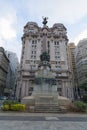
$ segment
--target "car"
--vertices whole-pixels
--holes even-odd
[[[1,100],[7,100],[9,98],[5,96],[2,96],[0,99]]]

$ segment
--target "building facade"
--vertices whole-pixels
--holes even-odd
[[[37,23],[33,22],[29,22],[25,25],[24,29],[24,33],[22,39],[22,51],[20,67],[19,74],[17,92],[17,99],[19,95],[19,97],[22,98],[31,94],[32,94],[33,88],[33,81],[35,74],[35,73],[38,69],[38,66],[40,62],[40,57],[41,53],[45,51],[50,55],[50,59],[51,69],[56,76],[56,79],[58,87],[57,87],[59,95],[64,96],[69,98],[73,98],[72,82],[71,79],[69,70],[68,55],[67,45],[68,41],[67,34],[67,30],[63,24],[58,23],[54,24],[50,29],[47,25],[42,26],[44,27],[39,27]]]
[[[76,47],[74,43],[69,43],[68,45],[68,49],[69,63],[70,69],[72,77],[72,82],[74,94],[74,98],[77,98],[78,97],[78,93],[77,82],[77,77],[76,66],[75,55],[75,51]]]
[[[10,96],[15,96],[15,91],[17,90],[15,90],[17,85],[17,81],[18,73],[19,64],[18,59],[16,53],[10,52],[11,51],[6,51],[6,54],[9,60],[8,74],[7,77],[6,85],[8,89],[8,92],[10,89]]]
[[[84,83],[87,82],[87,39],[82,39],[84,40],[80,40],[76,48],[76,64],[77,72],[78,86],[79,86]],[[82,89],[81,92],[82,93],[83,93]]]
[[[5,94],[6,83],[8,70],[9,62],[9,60],[6,55],[5,52],[4,48],[0,47],[0,96],[4,96],[6,93]]]

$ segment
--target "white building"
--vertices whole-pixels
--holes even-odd
[[[68,41],[67,34],[67,30],[63,24],[59,23],[54,24],[51,28],[45,25],[43,27],[39,27],[37,23],[33,22],[28,22],[24,27],[24,33],[22,39],[22,50],[20,67],[18,87],[17,93],[17,97],[22,98],[25,96],[28,96],[30,93],[30,91],[33,91],[33,85],[34,75],[37,70],[38,70],[38,66],[40,62],[40,57],[41,53],[45,51],[45,50],[49,53],[50,57],[51,70],[55,73],[58,86],[58,94],[69,98],[73,98],[72,85],[71,79],[69,71],[68,59],[67,52],[67,45]]]
[[[78,85],[79,86],[84,83],[87,82],[87,39],[86,38],[84,39],[79,41],[79,42],[76,48],[76,65],[77,71]]]

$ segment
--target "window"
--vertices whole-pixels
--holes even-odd
[[[37,40],[32,40],[32,44],[37,44]]]
[[[35,40],[35,44],[37,44],[37,40]]]
[[[54,45],[59,45],[59,41],[54,41]]]
[[[29,29],[29,32],[34,32],[34,30],[33,29]]]
[[[30,53],[35,54],[36,54],[36,51],[33,51]]]
[[[61,85],[62,84],[61,80],[58,80],[58,84]],[[61,75],[61,73],[58,74]]]
[[[47,42],[48,45],[48,49],[50,46],[50,42],[48,40],[48,44]]]
[[[60,69],[62,67],[57,65],[55,67]]]
[[[55,59],[57,59],[57,56],[55,56]]]
[[[29,87],[29,91],[33,91],[33,87]]]
[[[57,45],[59,45],[59,42],[57,40]]]
[[[31,55],[31,58],[36,59],[36,55]]]
[[[31,46],[34,47],[34,45]]]
[[[57,88],[57,91],[62,91],[62,89],[61,88]]]
[[[56,46],[56,41],[54,43]]]
[[[55,59],[59,59],[61,57],[59,56],[55,56]]]
[[[48,55],[50,52],[50,50],[48,50]]]
[[[26,60],[25,63],[28,64],[30,63],[29,60]]]
[[[34,56],[34,60],[36,57],[37,56]]]
[[[29,96],[31,96],[32,95],[33,87],[29,87]]]
[[[31,58],[33,58],[33,55],[31,55]]]
[[[36,68],[36,65],[32,65],[32,68]]]
[[[55,50],[55,55],[57,55],[61,53],[57,51],[56,52]]]

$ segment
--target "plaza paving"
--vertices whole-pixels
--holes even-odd
[[[78,120],[72,121],[72,117],[73,118],[75,119],[75,118],[79,119],[83,118],[87,118],[87,115],[85,114],[51,114],[43,113],[45,114],[39,113],[40,114],[36,113],[0,113],[0,117],[2,118],[7,117],[6,119],[2,120],[0,118],[0,130],[87,130],[87,121],[83,120],[79,121]],[[20,117],[20,119],[19,120],[11,120],[12,116],[14,118],[12,119],[16,119],[16,117]],[[37,118],[37,120],[36,121],[30,120],[30,118]],[[23,117],[27,117],[29,119],[27,120],[22,120]],[[64,117],[65,117],[65,120],[63,121],[60,120]],[[69,118],[71,118],[70,122],[69,119]],[[40,119],[44,119],[45,120],[40,120]],[[68,121],[66,120],[67,118],[68,120]]]
[[[68,121],[64,122],[52,121],[0,121],[0,130],[87,130],[87,123],[85,122],[66,122]]]

